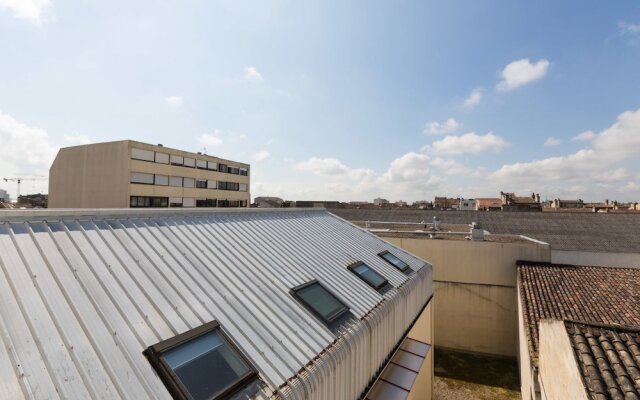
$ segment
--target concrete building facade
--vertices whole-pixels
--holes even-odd
[[[50,169],[49,186],[49,208],[114,208],[163,207],[247,207],[250,199],[250,165],[198,153],[194,153],[128,140],[68,147],[60,149]]]

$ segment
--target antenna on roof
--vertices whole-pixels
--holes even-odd
[[[203,154],[207,155],[205,154],[207,154],[207,150],[206,147],[203,147]]]

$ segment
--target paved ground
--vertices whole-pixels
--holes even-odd
[[[520,399],[517,363],[513,360],[501,359],[446,350],[436,349],[435,354],[435,365],[434,398],[438,400],[503,400]]]

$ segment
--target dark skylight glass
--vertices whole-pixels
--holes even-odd
[[[364,263],[358,263],[350,266],[349,267],[350,270],[375,289],[378,290],[385,286],[388,282],[384,277],[375,271],[366,264]]]
[[[405,271],[409,268],[408,264],[401,260],[393,254],[387,251],[384,252],[379,254],[380,256],[388,262],[393,265],[401,271]]]
[[[249,363],[226,338],[224,334],[219,330],[219,326],[215,322],[174,337],[151,347],[144,352],[175,398],[180,399],[207,400],[227,398],[230,394],[246,386],[248,382],[254,379],[256,373]]]
[[[310,282],[293,289],[292,294],[305,304],[311,311],[326,322],[330,323],[336,320],[344,314],[350,309],[316,280]]]

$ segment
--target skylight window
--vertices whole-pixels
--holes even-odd
[[[409,269],[409,265],[403,261],[401,260],[393,254],[387,251],[383,251],[385,252],[379,253],[379,256],[386,260],[386,261],[394,266],[403,272],[407,271]]]
[[[362,262],[359,262],[348,266],[349,271],[350,270],[368,284],[376,290],[379,290],[385,286],[388,282],[384,277],[375,271],[370,267],[366,264]]]
[[[219,324],[215,321],[149,347],[144,353],[175,399],[203,400],[222,399],[246,386],[256,377],[257,373],[250,363],[226,337],[220,329]]]
[[[328,324],[334,322],[350,310],[349,308],[326,288],[316,280],[304,284],[292,289],[290,293],[304,304],[309,310]]]

